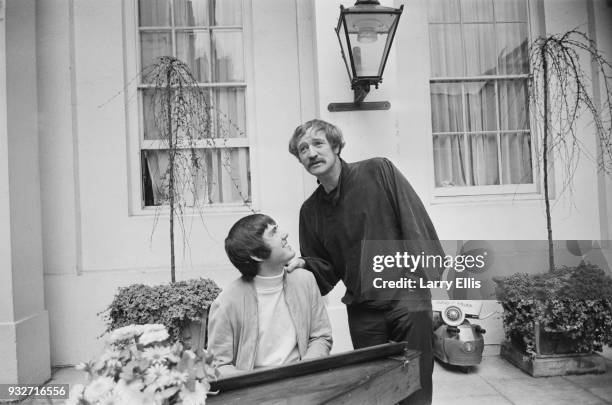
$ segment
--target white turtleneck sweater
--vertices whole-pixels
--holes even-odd
[[[256,289],[258,305],[258,331],[259,335],[254,367],[278,366],[300,360],[300,356],[298,351],[296,330],[284,297],[283,282],[283,272],[277,276],[266,277],[258,276],[254,277],[254,284]]]

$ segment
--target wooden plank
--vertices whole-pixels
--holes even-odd
[[[394,404],[406,398],[421,388],[420,382],[419,361],[419,357],[407,363],[405,363],[373,378],[369,378],[362,377],[358,385],[323,403],[331,405],[348,405],[372,403],[385,404]]]
[[[406,356],[407,361],[418,357],[419,353],[412,350],[408,350],[405,342],[398,343],[389,343],[356,350],[349,352],[337,354],[317,359],[302,361],[285,366],[247,372],[238,375],[220,379],[215,382],[211,382],[211,390],[224,392],[243,387],[256,385],[291,377],[295,377],[350,365],[362,363],[370,360],[383,358],[396,355],[401,355]]]
[[[406,363],[403,358],[389,358],[374,360],[359,364],[355,364],[333,369],[259,385],[253,387],[247,386],[217,395],[208,397],[207,404],[211,405],[222,404],[333,404],[349,404],[372,403],[375,398],[377,403],[395,403],[409,395],[420,388],[419,369],[418,357]]]

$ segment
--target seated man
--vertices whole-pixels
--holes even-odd
[[[222,376],[259,367],[278,366],[296,361],[321,357],[328,355],[332,344],[331,327],[323,301],[312,273],[302,269],[298,269],[289,274],[284,271],[284,265],[296,255],[287,241],[288,234],[280,230],[272,218],[262,214],[254,214],[240,219],[230,230],[225,242],[225,249],[232,264],[242,273],[242,277],[232,282],[217,298],[210,308],[208,331],[208,347],[215,356],[215,361]]]

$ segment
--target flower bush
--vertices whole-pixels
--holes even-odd
[[[83,363],[76,367],[88,373],[88,382],[85,386],[80,384],[73,386],[67,404],[77,405],[110,404],[182,404],[186,405],[205,404],[210,387],[209,380],[217,378],[217,371],[213,364],[213,356],[204,350],[197,352],[185,350],[180,342],[172,344],[167,343],[169,334],[165,326],[157,324],[131,325],[111,331],[107,346],[103,354],[97,359],[88,363]]]
[[[172,340],[176,341],[180,340],[181,330],[190,321],[200,321],[221,290],[215,282],[209,279],[199,278],[167,284],[152,286],[137,284],[126,287],[120,288],[109,307],[103,312],[107,326],[106,332],[132,324],[142,325],[147,324],[162,324],[167,328]]]
[[[612,344],[612,279],[596,266],[582,263],[576,267],[561,267],[552,272],[537,274],[518,273],[507,277],[494,279],[497,283],[496,294],[504,309],[503,321],[506,338],[521,345],[526,352],[532,355],[536,355],[536,324],[545,333],[563,333],[569,352],[578,353],[589,353],[595,351],[601,351],[603,346]]]

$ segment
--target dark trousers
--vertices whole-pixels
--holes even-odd
[[[387,343],[391,341],[399,342],[404,341],[408,343],[408,348],[421,351],[420,364],[420,378],[421,388],[401,403],[406,404],[432,404],[432,376],[434,363],[432,346],[433,342],[433,335],[432,314],[431,310],[415,312],[409,311],[408,303],[399,301],[388,309],[367,309],[356,306],[347,306],[349,327],[353,345],[355,349]]]

